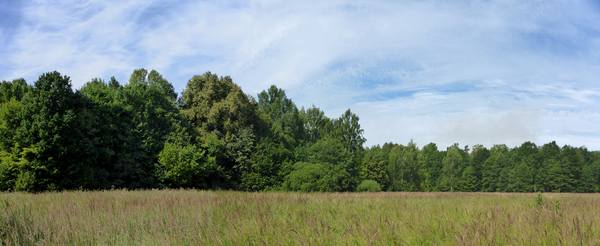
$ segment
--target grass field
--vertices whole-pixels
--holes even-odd
[[[83,191],[32,194],[22,193],[0,193],[0,234],[3,245],[381,245],[600,245],[600,195],[590,194],[539,194],[471,193],[250,193],[223,191],[171,190],[155,190],[137,191],[116,190],[95,192]]]

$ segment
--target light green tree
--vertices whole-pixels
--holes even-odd
[[[442,162],[443,168],[442,167],[443,175],[441,185],[446,189],[452,192],[459,187],[461,181],[461,177],[463,168],[465,161],[463,158],[463,156],[458,148],[452,148],[452,147],[448,149],[447,153]]]
[[[387,172],[385,168],[383,159],[380,153],[370,152],[364,156],[360,171],[358,176],[363,180],[372,180],[376,182],[383,187],[386,187],[388,182],[388,176]]]
[[[244,94],[240,87],[228,76],[222,78],[207,71],[204,75],[195,75],[189,80],[178,101],[180,112],[199,133],[204,143],[216,139],[221,143],[214,145],[220,148],[214,156],[218,165],[223,167],[224,174],[221,186],[225,188],[235,188],[241,181],[243,174],[251,169],[251,154],[257,139],[256,133],[258,128],[264,125],[263,120],[257,114],[258,105],[252,96]]]
[[[345,149],[349,152],[353,154],[359,151],[363,151],[363,143],[367,141],[363,136],[364,131],[361,127],[359,123],[359,117],[353,113],[349,109],[339,118],[334,120],[331,125],[333,125],[331,134],[336,137],[340,138]]]
[[[305,134],[307,141],[314,143],[324,137],[329,131],[328,126],[331,126],[331,120],[325,116],[323,111],[313,105],[312,107],[307,109],[302,108],[300,111],[300,115],[304,123]]]
[[[390,153],[390,162],[388,166],[388,169],[393,176],[391,179],[393,183],[392,182],[391,190],[404,191],[417,191],[421,189],[421,184],[423,177],[424,170],[419,161],[419,150],[416,144],[411,140],[406,147],[394,147]]]
[[[270,117],[271,127],[271,131],[278,137],[283,139],[294,147],[298,145],[300,140],[304,140],[304,124],[296,105],[286,96],[285,91],[273,85],[268,90],[260,92],[258,95],[258,110]]]

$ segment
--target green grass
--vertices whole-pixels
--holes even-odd
[[[24,193],[0,193],[0,236],[3,244],[14,245],[307,245],[600,245],[600,194],[543,194],[543,202],[539,202],[538,194],[476,193],[251,193],[225,191],[169,190],[134,191],[116,190],[112,191],[87,192],[83,191],[32,194]]]

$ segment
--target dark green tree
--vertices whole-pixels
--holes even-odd
[[[239,187],[243,190],[252,191],[256,191],[272,189],[277,189],[283,183],[285,176],[289,174],[292,170],[293,163],[295,159],[294,154],[281,143],[274,142],[267,138],[263,138],[252,155],[252,162],[251,171],[243,173],[242,183]]]
[[[535,164],[529,167],[533,168],[537,168],[537,164],[533,162],[537,161],[538,157],[538,152],[539,152],[538,148],[535,143],[534,143],[527,141],[517,148],[513,149],[516,153],[514,159],[515,163],[521,163],[522,160],[529,158],[530,160],[530,164]]]
[[[489,192],[502,191],[505,184],[503,180],[501,175],[504,169],[506,174],[505,168],[510,165],[511,160],[508,147],[503,144],[499,145],[494,145],[490,150],[490,157],[484,162],[482,170],[482,191]]]
[[[474,145],[473,148],[471,152],[470,159],[470,164],[473,168],[473,171],[476,178],[475,186],[473,191],[481,191],[481,186],[483,166],[484,162],[491,156],[490,152],[488,149],[481,145]]]
[[[470,165],[463,171],[461,179],[462,183],[461,185],[461,189],[462,191],[473,192],[478,191],[479,180],[477,178],[477,174],[475,170],[474,166]]]
[[[539,165],[536,169],[534,174],[533,181],[534,191],[551,191],[549,184],[549,177],[551,165],[553,161],[558,159],[561,151],[561,148],[553,141],[540,147],[538,155],[539,159],[538,161]]]
[[[458,144],[457,143],[447,149],[447,153],[442,162],[443,167],[442,170],[442,175],[441,186],[444,190],[448,190],[452,193],[455,189],[459,190],[461,182],[462,172],[464,170],[466,161],[464,151],[458,148]]]
[[[561,164],[564,169],[565,177],[565,186],[560,192],[582,192],[581,180],[582,176],[582,169],[584,165],[584,159],[581,154],[579,149],[566,145],[561,149]]]
[[[532,192],[533,188],[532,184],[533,180],[532,170],[531,170],[530,166],[532,166],[528,160],[529,159],[523,159],[520,164],[514,167],[510,175],[510,182],[508,185],[508,191],[517,192]]]
[[[443,157],[441,153],[439,152],[435,143],[429,143],[423,147],[418,156],[419,165],[425,169],[424,175],[424,179],[423,183],[425,191],[438,191],[439,182],[442,172],[442,161]]]
[[[553,141],[549,143],[543,145],[540,151],[541,158],[545,160],[548,159],[557,159],[559,156],[561,152],[561,148],[557,145],[555,141]]]
[[[71,189],[82,187],[87,188],[93,188],[97,186],[94,167],[94,161],[98,154],[95,147],[96,140],[92,137],[95,130],[93,107],[88,100],[72,90],[70,78],[57,72],[51,72],[41,75],[34,85],[23,103],[23,108],[18,114],[19,127],[15,131],[11,160],[18,162],[17,178],[14,183],[14,189],[33,191]]]
[[[307,192],[331,192],[352,191],[356,185],[348,172],[338,166],[325,163],[318,163],[316,164],[303,162],[299,162],[293,165],[293,170],[285,179],[283,186],[283,190]]]
[[[97,150],[99,154],[96,166],[99,173],[103,174],[99,187],[104,188],[115,187],[132,188],[145,188],[156,187],[160,183],[156,176],[161,171],[157,169],[159,154],[163,150],[171,132],[181,123],[182,119],[176,106],[171,85],[153,70],[148,74],[145,69],[136,69],[132,74],[129,84],[122,86],[113,77],[108,83],[100,79],[94,79],[82,87],[81,92],[96,104],[95,119],[99,122],[95,134],[98,144]]]
[[[548,159],[545,165],[548,169],[547,180],[547,186],[546,191],[555,192],[568,192],[571,188],[568,183],[567,178],[566,168],[563,166],[563,162],[553,159]]]
[[[600,160],[595,160],[583,168],[582,181],[582,191],[585,192],[591,193],[592,192],[596,192],[594,193],[600,192]]]

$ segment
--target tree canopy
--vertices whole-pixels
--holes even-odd
[[[55,71],[43,74],[30,86],[23,78],[0,83],[0,191],[36,191],[125,188],[187,188],[256,191],[275,190],[309,192],[379,191],[556,192],[600,192],[600,152],[567,145],[561,147],[555,141],[538,146],[531,141],[512,148],[500,143],[489,148],[479,145],[459,147],[457,142],[443,151],[433,142],[420,147],[412,139],[405,145],[391,142],[367,147],[359,116],[348,109],[340,116],[331,118],[315,105],[299,109],[283,89],[273,85],[254,96],[248,95],[228,76],[223,77],[209,72],[191,77],[180,95],[175,92],[173,85],[155,70],[135,69],[126,84],[122,84],[113,77],[106,81],[95,77],[78,90],[73,90],[70,78]]]

